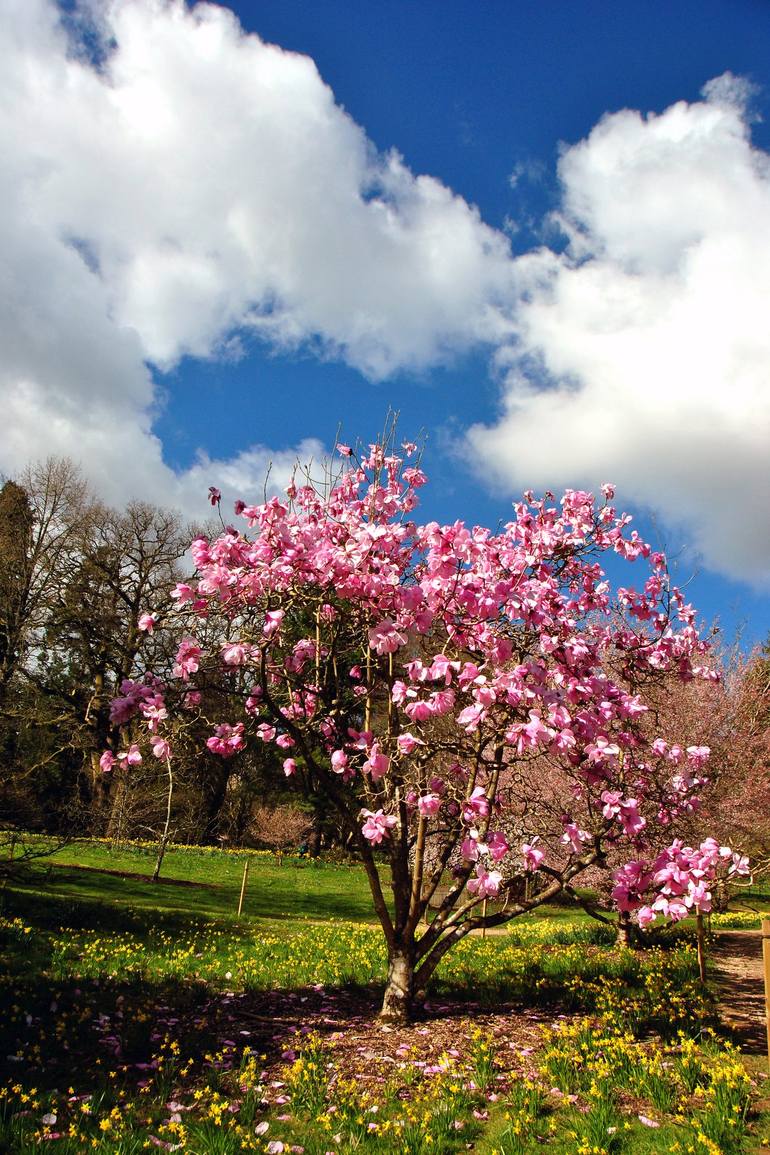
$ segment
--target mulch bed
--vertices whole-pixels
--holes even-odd
[[[429,1002],[411,1025],[401,1027],[381,1023],[377,1016],[379,1001],[369,992],[327,991],[320,987],[299,992],[280,992],[225,996],[231,1024],[237,1026],[241,1041],[266,1053],[266,1067],[283,1065],[300,1045],[303,1037],[313,1031],[328,1042],[336,1065],[346,1079],[354,1079],[362,1085],[382,1083],[392,1076],[395,1066],[402,1064],[436,1066],[443,1055],[466,1053],[471,1030],[480,1029],[495,1040],[494,1054],[502,1073],[501,1084],[507,1071],[529,1072],[534,1065],[531,1057],[543,1046],[543,1027],[565,1017],[504,1003],[492,1010],[467,1002]]]

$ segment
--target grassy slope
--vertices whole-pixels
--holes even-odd
[[[73,843],[50,858],[35,865],[25,886],[42,893],[75,900],[81,898],[132,907],[182,913],[205,918],[228,918],[236,914],[243,873],[244,857],[227,853],[171,848],[167,852],[160,881],[156,885],[139,876],[151,873],[155,853],[138,848],[111,849],[108,845],[93,843]],[[371,921],[373,915],[368,885],[362,869],[314,863],[289,857],[280,867],[272,857],[252,856],[243,917],[283,921],[287,919],[344,919],[350,921]]]
[[[195,848],[170,848],[165,857],[160,883],[153,884],[142,877],[150,874],[154,864],[154,850],[131,846],[114,849],[105,843],[74,842],[33,866],[23,888],[26,892],[63,900],[85,899],[123,907],[158,910],[206,918],[230,918],[236,914],[246,855]],[[353,922],[376,922],[368,884],[363,868],[288,857],[279,866],[271,855],[252,854],[243,918],[275,921],[342,919]],[[587,918],[581,910],[573,904],[543,907],[532,916],[554,918],[564,923]],[[383,887],[388,896],[387,869],[383,869]]]

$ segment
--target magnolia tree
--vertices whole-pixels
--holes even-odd
[[[282,751],[284,773],[310,795],[322,793],[358,845],[387,945],[388,973],[382,1015],[393,1020],[407,1019],[445,952],[476,928],[498,925],[551,900],[613,848],[625,847],[627,863],[616,877],[615,899],[644,922],[708,907],[710,882],[720,869],[745,869],[730,851],[708,841],[696,849],[675,843],[650,861],[644,835],[649,822],[665,823],[697,803],[709,750],[665,741],[648,725],[645,693],[662,678],[686,681],[707,675],[691,609],[668,581],[665,557],[651,551],[613,506],[613,487],[602,486],[602,500],[571,489],[558,501],[526,495],[501,531],[412,520],[425,477],[408,442],[401,457],[376,444],[360,459],[345,445],[338,475],[321,486],[298,476],[281,499],[234,507],[242,528],[227,526],[215,541],[200,537],[191,544],[197,575],[174,591],[185,630],[170,684],[151,677],[125,684],[115,708],[137,738],[126,751],[104,754],[103,768],[149,756],[172,759],[185,730],[209,721],[208,750],[229,760],[252,741],[274,744]],[[545,832],[541,807],[536,836],[528,817],[538,796],[538,767],[547,755],[567,786]],[[646,568],[640,584],[611,591],[600,560],[609,553]],[[207,686],[227,672],[230,690],[227,716],[206,716]],[[429,906],[436,912],[426,929],[420,923]]]

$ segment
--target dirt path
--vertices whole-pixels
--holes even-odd
[[[767,1044],[765,1021],[765,1008],[761,938],[760,931],[736,930],[716,933],[711,958],[719,992],[719,1013],[724,1023],[729,1027],[741,1049],[749,1053],[765,1053]]]

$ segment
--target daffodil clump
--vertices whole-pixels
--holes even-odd
[[[278,934],[268,931],[241,933],[210,922],[189,938],[157,927],[141,934],[65,930],[51,938],[53,965],[59,976],[137,978],[153,981],[188,978],[243,990],[272,990],[320,983],[339,986],[349,983],[365,984],[379,979],[384,972],[385,956],[381,933],[371,927],[333,921],[298,930],[292,934]]]
[[[704,1155],[730,1155],[744,1150],[752,1095],[752,1083],[736,1050],[707,1030],[699,1043],[681,1031],[674,1040],[648,1039],[641,1042],[610,1017],[597,1021],[583,1018],[548,1028],[539,1074],[564,1103],[572,1104],[572,1135],[584,1155],[609,1155],[618,1150],[633,1151],[632,1135],[640,1126],[664,1131],[667,1150]]]
[[[738,910],[734,911],[728,911],[711,914],[709,918],[709,922],[711,930],[732,929],[759,929],[761,922],[761,916],[757,911],[745,910]]]
[[[284,1121],[280,1150],[290,1151],[300,1144],[307,1153],[346,1152],[364,1148],[374,1153],[421,1155],[459,1150],[481,1129],[481,1122],[488,1117],[486,1090],[478,1083],[479,1065],[491,1082],[496,1065],[491,1061],[492,1039],[475,1030],[467,1053],[442,1054],[432,1065],[414,1059],[410,1048],[400,1047],[401,1057],[387,1076],[369,1086],[345,1077],[344,1064],[337,1059],[333,1043],[324,1043],[316,1033],[305,1037],[280,1082],[293,1115]]]

